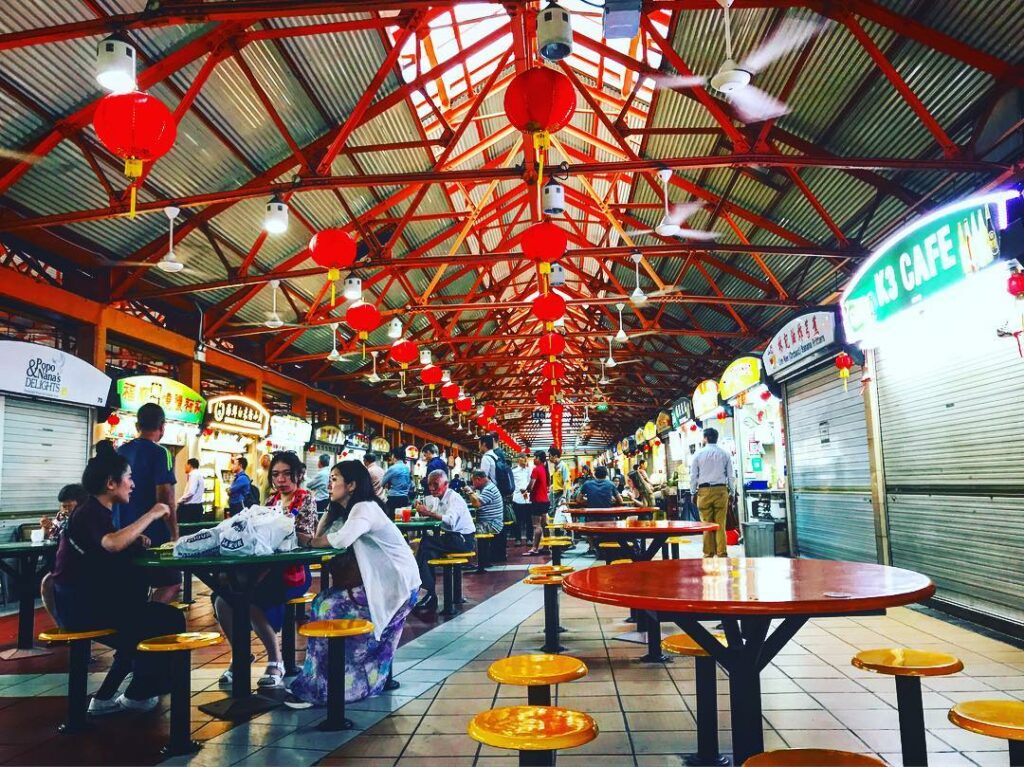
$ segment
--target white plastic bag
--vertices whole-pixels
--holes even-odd
[[[178,539],[175,543],[173,549],[173,557],[178,558],[185,558],[217,555],[219,549],[220,535],[220,530],[215,526]]]
[[[256,540],[256,547],[257,554],[268,554],[293,550],[297,545],[293,517],[275,509],[272,513],[256,515],[251,521],[253,530]]]
[[[232,556],[236,557],[251,556],[256,554],[256,539],[251,521],[247,515],[238,514],[223,523],[217,528],[221,528],[219,543],[219,553],[223,556]]]

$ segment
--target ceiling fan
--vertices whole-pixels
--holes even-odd
[[[111,268],[139,267],[144,268],[150,268],[154,267],[166,273],[178,273],[186,270],[191,274],[206,277],[211,277],[211,275],[197,271],[178,260],[174,250],[174,221],[180,211],[179,207],[168,206],[163,209],[169,223],[168,250],[160,260],[155,262],[117,261],[104,262],[103,266]]]
[[[628,337],[623,327],[622,312],[626,304],[619,302],[616,306],[618,313],[618,318],[619,324],[618,331],[614,337],[617,342],[624,343],[628,341]]]
[[[669,183],[672,177],[672,171],[668,168],[661,168],[657,172],[662,184],[662,198],[664,209],[663,217],[654,229],[627,231],[631,235],[654,234],[663,237],[678,237],[688,239],[707,241],[716,239],[720,236],[719,232],[685,228],[681,226],[684,222],[704,207],[704,203],[696,201],[675,204],[670,207],[669,200]]]
[[[762,71],[770,64],[803,44],[821,31],[825,23],[801,20],[791,17],[786,18],[772,34],[738,63],[734,59],[730,21],[730,10],[733,0],[717,0],[723,9],[724,30],[726,49],[726,59],[715,74],[710,78],[694,75],[663,75],[654,77],[655,84],[662,88],[676,88],[699,87],[709,84],[727,99],[743,122],[753,123],[780,117],[790,111],[787,104],[751,84],[752,76]]]
[[[347,358],[339,352],[337,345],[337,336],[339,325],[338,323],[330,323],[331,332],[332,348],[326,358],[331,362],[347,361]]]
[[[379,350],[371,350],[372,362],[372,372],[367,375],[367,381],[371,383],[376,383],[382,380],[381,376],[378,375],[376,365]]]
[[[272,304],[271,311],[266,314],[266,318],[263,322],[243,323],[237,323],[232,326],[237,327],[264,327],[268,329],[275,330],[285,327],[308,327],[302,323],[286,322],[282,319],[278,311],[277,304],[278,291],[280,287],[280,280],[276,279],[268,280],[268,285],[271,289],[271,294]]]

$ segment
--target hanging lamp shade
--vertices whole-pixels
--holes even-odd
[[[356,243],[348,233],[341,229],[336,228],[323,230],[314,234],[309,243],[310,256],[317,265],[328,269],[328,279],[331,284],[331,306],[336,304],[336,284],[340,277],[340,271],[351,267],[357,258]]]
[[[528,259],[535,262],[552,263],[558,260],[565,254],[568,244],[568,239],[566,231],[553,223],[544,221],[530,226],[523,234],[520,242],[524,254]]]
[[[506,90],[504,98],[505,111],[511,124],[520,130],[532,133],[558,131],[567,125],[573,116],[576,105],[576,95],[571,82],[563,73],[541,65],[522,72],[513,79]]]
[[[365,340],[370,332],[374,330],[380,325],[381,319],[380,314],[376,307],[372,304],[361,301],[357,301],[350,305],[346,312],[344,320],[353,331],[357,333],[360,339]]]
[[[441,387],[440,393],[442,397],[448,400],[453,401],[459,397],[460,392],[460,388],[457,384],[449,383]]]
[[[560,319],[565,315],[566,307],[564,299],[559,295],[555,293],[548,293],[536,297],[532,304],[532,313],[540,320],[546,323],[549,331],[554,322]]]
[[[420,375],[422,382],[432,388],[441,382],[443,374],[441,369],[433,364],[429,364],[422,369]]]
[[[542,366],[541,373],[544,378],[550,380],[558,380],[564,377],[566,373],[566,368],[563,363],[555,361],[549,361]]]
[[[482,410],[482,414],[484,417],[489,419],[494,417],[496,415],[497,411],[496,407],[490,403],[488,403],[483,406]]]
[[[472,399],[468,397],[461,397],[455,401],[455,407],[458,412],[463,413],[470,412],[473,407]]]
[[[142,175],[144,163],[154,161],[168,152],[175,142],[177,125],[169,108],[158,99],[144,92],[133,91],[128,93],[107,95],[101,99],[94,113],[93,124],[97,137],[106,149],[125,162],[124,174],[130,179],[130,216],[134,218],[135,213],[137,184]]]
[[[542,355],[550,357],[559,355],[563,353],[566,347],[566,343],[564,337],[558,333],[548,332],[541,336],[539,343],[539,350]]]
[[[554,399],[553,393],[549,391],[539,390],[535,398],[537,403],[542,406],[548,406],[552,404]]]
[[[418,356],[418,348],[416,343],[407,339],[403,339],[394,342],[389,351],[389,358],[393,363],[397,364],[403,369],[407,368],[409,364],[415,362]]]

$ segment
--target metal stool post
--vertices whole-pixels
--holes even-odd
[[[345,647],[346,637],[328,637],[328,679],[327,702],[327,718],[316,727],[322,731],[333,731],[351,729],[354,725],[345,715]]]

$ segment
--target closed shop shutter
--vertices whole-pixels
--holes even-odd
[[[1017,622],[1024,622],[1024,589],[1019,576],[1024,569],[1024,395],[1024,364],[1012,339],[997,338],[996,331],[1018,309],[1000,284],[987,297],[963,299],[964,311],[931,311],[895,328],[875,355],[890,537],[893,564],[926,574],[936,582],[938,600]]]
[[[790,517],[794,521],[796,546],[800,556],[838,560],[876,562],[877,558],[870,486],[870,468],[864,405],[860,390],[860,370],[852,370],[847,391],[833,366],[829,365],[786,384],[785,403],[788,421],[790,454],[789,475],[793,506]]]
[[[64,485],[80,482],[88,458],[90,445],[90,411],[85,408],[68,406],[56,403],[5,397],[3,401],[3,437],[0,446],[0,513],[43,512],[52,513],[56,510],[58,492]]]

